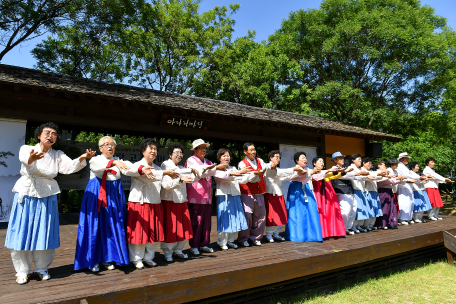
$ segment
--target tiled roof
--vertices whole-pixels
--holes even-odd
[[[400,141],[401,137],[359,127],[349,125],[323,118],[276,110],[248,106],[236,103],[165,92],[138,87],[74,77],[19,67],[0,64],[0,82],[15,84],[20,84],[74,93],[94,95],[107,98],[118,98],[134,102],[144,102],[162,106],[234,117],[292,125],[331,132],[340,132],[361,135],[394,141]]]

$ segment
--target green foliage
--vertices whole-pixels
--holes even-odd
[[[0,47],[0,60],[13,48],[27,41],[43,34],[48,31],[53,32],[58,25],[65,20],[75,18],[86,1],[81,0],[3,0],[0,3]]]
[[[61,194],[59,196],[59,200],[61,204],[61,211],[65,213],[78,212],[80,211],[80,208],[84,192],[83,190],[63,190]]]
[[[116,142],[119,145],[134,146],[138,146],[140,142],[144,139],[144,137],[138,136],[131,136],[123,135],[123,136],[115,134],[114,135],[110,134],[102,134],[100,133],[96,134],[93,132],[86,133],[84,130],[77,135],[75,140],[79,142],[96,143],[98,143],[101,138],[105,136],[109,136],[113,138]]]
[[[10,156],[14,156],[14,154],[9,151],[0,151],[0,167],[8,167],[5,161],[1,160],[4,159],[5,159],[9,157]]]

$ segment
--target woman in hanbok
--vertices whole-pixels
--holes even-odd
[[[182,145],[178,143],[172,143],[168,148],[168,152],[170,159],[162,163],[161,168],[164,170],[174,169],[181,177],[172,179],[170,176],[164,176],[162,182],[161,198],[164,211],[164,241],[160,243],[167,262],[173,262],[173,256],[180,258],[187,259],[188,255],[182,252],[187,240],[193,238],[193,233],[187,201],[186,183],[195,183],[205,171],[213,168],[213,166],[200,167],[200,171],[194,168],[185,168],[179,164],[183,157],[183,153],[184,149]]]
[[[428,181],[425,184],[426,191],[429,199],[431,203],[432,209],[428,213],[429,219],[434,221],[438,220],[442,220],[442,218],[437,216],[441,207],[443,207],[443,203],[440,194],[438,184],[441,183],[455,182],[450,179],[442,177],[442,176],[435,172],[434,168],[435,166],[435,159],[429,156],[425,161],[426,166],[424,170],[423,169],[423,174],[430,177]]]
[[[396,163],[390,164],[392,169],[391,170],[387,170],[385,162],[381,161],[375,164],[376,169],[380,171],[387,171],[388,176],[377,182],[378,193],[382,208],[382,216],[377,217],[375,225],[378,229],[397,229],[398,223],[398,211],[397,206],[396,199],[393,193],[393,186],[399,184],[401,180],[393,171],[395,167],[397,167],[397,159],[393,159]]]
[[[141,160],[133,164],[127,161],[125,163],[131,168],[128,170],[122,170],[123,175],[131,176],[131,187],[128,200],[127,223],[127,230],[126,234],[130,260],[138,270],[144,268],[144,264],[151,266],[157,266],[153,260],[155,256],[155,252],[159,242],[164,241],[163,210],[163,206],[161,203],[160,193],[163,176],[169,176],[176,179],[179,175],[174,169],[162,170],[160,167],[153,163],[157,155],[159,145],[154,139],[148,138],[144,138],[138,146],[143,156]]]
[[[316,169],[311,170],[306,167],[307,162],[306,153],[301,151],[294,154],[294,159],[295,163],[305,170],[307,173],[294,178],[291,181],[288,190],[286,203],[288,212],[288,222],[286,225],[285,236],[286,240],[297,242],[318,241],[323,241],[320,221],[317,203],[314,194],[309,185],[312,175],[319,172],[321,170],[314,168]]]
[[[24,284],[28,282],[28,277],[33,261],[35,265],[35,271],[42,280],[47,280],[51,278],[48,269],[54,258],[56,248],[60,247],[59,228],[59,217],[57,195],[60,191],[58,184],[54,179],[58,174],[70,174],[81,170],[86,164],[86,159],[90,159],[95,153],[89,150],[76,159],[72,160],[61,151],[52,149],[53,145],[61,138],[59,129],[56,124],[49,122],[39,126],[35,131],[35,137],[39,143],[34,146],[23,145],[19,152],[19,159],[21,163],[20,178],[16,183],[12,191],[15,192],[9,223],[6,235],[5,246],[10,249],[18,284]]]
[[[345,228],[337,196],[332,185],[331,180],[337,179],[345,175],[345,169],[341,170],[333,168],[329,170],[323,170],[324,167],[324,162],[322,157],[315,157],[312,161],[314,167],[323,171],[319,173],[312,175],[313,190],[316,198],[319,214],[322,233],[322,238],[346,236]]]
[[[366,179],[376,179],[370,175],[366,175],[368,176],[364,176],[363,180],[355,180],[357,179],[351,181],[353,186],[354,191],[354,195],[357,202],[357,207],[356,218],[354,222],[353,227],[362,232],[372,231],[363,226],[365,221],[375,217],[374,209],[372,203],[368,198],[368,193],[366,189],[365,182]],[[360,154],[353,154],[351,157],[352,164],[348,168],[353,168],[353,172],[357,173],[362,172],[360,168],[362,163],[362,159]]]
[[[217,204],[217,223],[218,239],[217,243],[223,251],[229,248],[239,248],[234,242],[237,232],[248,228],[242,203],[240,199],[241,194],[239,184],[245,184],[256,179],[258,173],[252,172],[251,168],[245,167],[238,171],[235,167],[229,165],[232,155],[230,151],[226,148],[221,148],[217,153],[217,158],[220,164],[228,166],[227,171],[217,171],[215,175]]]
[[[115,265],[124,266],[130,264],[125,234],[126,218],[126,208],[125,195],[121,183],[121,171],[130,169],[125,163],[114,156],[116,145],[115,140],[108,135],[99,140],[98,146],[102,154],[92,158],[90,162],[90,178],[82,199],[76,246],[74,269],[79,270],[87,268],[94,272],[98,272],[101,264],[109,270],[115,269]]]
[[[279,165],[281,157],[279,150],[273,150],[268,155],[270,163],[266,165],[273,169],[265,172],[264,178],[266,189],[264,196],[266,211],[266,238],[268,242],[281,241],[285,240],[279,233],[284,225],[286,225],[288,221],[287,216],[287,211],[283,194],[282,181],[290,180],[293,178],[298,176],[298,173],[305,174],[307,173],[299,166],[285,169],[275,168]]]
[[[427,176],[423,179],[418,173],[419,169],[419,164],[416,162],[410,162],[409,167],[412,172],[411,173],[412,177],[418,181],[413,184],[412,183],[414,199],[413,221],[416,223],[422,223],[427,221],[422,218],[425,211],[431,210],[432,207],[425,188],[425,184],[428,180]]]
[[[373,209],[373,215],[375,216],[369,219],[365,220],[362,226],[369,230],[377,230],[378,228],[375,224],[377,218],[383,215],[381,202],[379,198],[378,191],[377,182],[382,180],[384,176],[388,174],[384,168],[384,171],[376,170],[371,170],[372,166],[372,159],[368,157],[364,157],[362,160],[362,164],[361,171],[368,172],[370,176],[374,177],[375,179],[366,178],[365,183],[367,194],[367,199],[371,202],[369,203]]]

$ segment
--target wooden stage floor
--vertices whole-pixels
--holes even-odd
[[[53,279],[45,282],[38,281],[37,276],[31,275],[29,284],[21,285],[15,284],[15,273],[8,248],[0,247],[0,303],[39,303],[47,302],[70,303],[180,303],[200,300],[320,273],[407,252],[412,250],[443,243],[442,231],[447,230],[456,232],[456,217],[446,217],[441,221],[400,227],[396,230],[377,231],[336,239],[330,239],[320,243],[310,242],[304,243],[282,242],[264,244],[260,247],[241,248],[224,251],[219,250],[215,242],[210,245],[216,250],[213,254],[205,253],[198,257],[189,256],[188,260],[180,260],[167,264],[160,249],[155,257],[158,267],[137,270],[132,266],[118,268],[112,271],[104,270],[96,274],[86,271],[73,271],[77,224],[60,225],[61,247],[57,249],[55,259],[49,271]],[[211,239],[216,240],[216,220],[214,216]],[[6,229],[0,229],[0,243],[4,244]]]

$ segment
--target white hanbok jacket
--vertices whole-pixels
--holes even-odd
[[[290,180],[298,176],[298,174],[293,168],[282,169],[278,168],[274,170],[267,170],[264,175],[264,179],[266,188],[266,192],[275,196],[283,196],[283,192],[282,181]],[[270,164],[266,165],[270,168]]]
[[[29,164],[28,163],[31,151],[37,152],[41,152],[40,144],[33,146],[24,145],[20,148],[19,155],[19,159],[21,163],[21,168],[20,172],[21,176],[15,184],[12,191],[18,193],[18,203],[22,203],[24,196],[42,198],[51,196],[60,193],[60,189],[57,182],[53,179],[59,174],[70,174],[78,171],[85,167],[87,163],[85,159],[80,163],[79,158],[72,160],[63,152],[58,150],[50,149],[41,160],[39,159]]]
[[[434,188],[438,189],[438,184],[441,183],[445,183],[445,178],[435,172],[436,171],[428,166],[427,165],[423,171],[423,175],[427,176],[432,175],[434,178],[430,180],[428,180],[425,184],[425,188]]]
[[[146,203],[151,204],[157,204],[161,203],[161,198],[160,194],[162,183],[163,175],[163,171],[160,167],[155,164],[152,164],[153,169],[154,179],[149,179],[147,176],[140,173],[140,169],[143,167],[147,167],[149,166],[145,159],[143,159],[133,164],[127,161],[125,163],[131,168],[128,170],[122,170],[122,174],[127,176],[131,176],[131,184],[130,193],[128,199],[129,202],[138,202],[142,204]]]
[[[231,176],[230,174],[233,172],[238,172],[239,170],[231,165],[226,171],[217,171],[214,178],[216,182],[216,195],[224,196],[228,195],[235,196],[240,196],[241,194],[239,184],[245,184],[252,181],[257,179],[257,176],[253,174],[253,172],[248,173],[241,176]]]
[[[180,182],[180,177],[186,177],[188,176],[192,178],[192,181],[188,183],[194,183],[200,179],[194,175],[191,168],[185,168],[179,165],[179,166],[175,165],[173,161],[170,159],[162,163],[161,167],[163,170],[172,169],[174,168],[176,172],[180,174],[179,178],[173,179],[169,176],[164,176],[162,179],[162,189],[160,194],[161,200],[173,201],[175,203],[182,203],[187,202],[186,182]],[[200,167],[199,172],[200,176],[203,168],[204,167]]]

